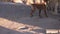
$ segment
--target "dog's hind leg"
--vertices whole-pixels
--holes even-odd
[[[46,10],[46,6],[44,6],[44,9],[43,9],[46,17],[48,17]]]

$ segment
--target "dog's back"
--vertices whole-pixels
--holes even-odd
[[[28,5],[35,4],[46,4],[46,0],[27,0],[26,4]]]

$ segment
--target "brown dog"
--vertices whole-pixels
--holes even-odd
[[[31,4],[32,6],[32,10],[30,14],[30,15],[32,18],[34,11],[35,13],[36,7],[39,11],[39,17],[41,17],[41,10],[43,9],[46,17],[48,17],[46,11],[46,7],[45,3],[37,4],[33,3],[35,4]],[[46,2],[46,0],[43,1]]]

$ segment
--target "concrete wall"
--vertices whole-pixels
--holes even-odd
[[[58,13],[60,13],[60,0],[58,0]]]
[[[57,15],[58,13],[58,9],[57,11],[58,5],[58,0],[49,0],[49,6],[51,9],[52,14]]]

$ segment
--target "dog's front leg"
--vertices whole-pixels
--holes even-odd
[[[34,7],[33,7],[31,12],[30,15],[32,17],[33,17],[33,13],[34,13],[36,8]]]

